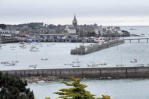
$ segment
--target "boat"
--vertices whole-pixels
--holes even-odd
[[[41,58],[41,60],[45,61],[49,59],[47,58]]]
[[[31,46],[30,51],[32,52],[36,52],[40,50],[36,47],[34,46]]]
[[[21,44],[20,47],[24,49],[26,48],[26,45],[25,44]]]
[[[93,67],[91,68],[95,67],[98,67],[100,65],[98,64],[87,64],[88,67]]]
[[[107,63],[105,62],[101,63],[97,64],[99,65],[107,65]]]
[[[5,64],[4,65],[9,63],[7,62],[9,61],[2,61],[1,64]]]
[[[33,64],[35,65],[30,65],[28,66],[34,69],[38,68],[37,67],[37,64]]]
[[[108,64],[104,62],[102,63],[97,63],[87,64],[88,67],[93,67],[104,66]]]
[[[131,60],[130,63],[137,63],[137,59],[135,58]]]
[[[9,61],[6,65],[5,63],[5,66],[15,66],[16,64],[16,62],[12,61],[10,63]]]
[[[124,67],[124,65],[122,64],[117,64],[116,67]]]
[[[18,42],[21,44],[25,44],[25,42]]]
[[[12,62],[7,61],[4,61],[0,63],[6,66],[14,66],[19,62],[17,61],[10,61]]]
[[[72,67],[80,67],[80,62],[77,58],[75,61],[72,61]]]

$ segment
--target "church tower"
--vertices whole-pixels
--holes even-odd
[[[76,32],[78,32],[77,25],[77,20],[75,14],[74,16],[74,20],[73,18],[72,24],[76,30]]]
[[[72,22],[73,26],[76,27],[77,25],[77,20],[75,15],[74,18]]]

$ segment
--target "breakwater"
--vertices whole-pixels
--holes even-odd
[[[115,46],[119,45],[124,43],[124,40],[112,40],[107,42],[106,42],[102,44],[97,44],[99,43],[93,44],[91,44],[87,46],[81,46],[78,48],[72,49],[71,52],[72,55],[83,55],[98,51],[100,51],[100,50]]]
[[[90,78],[149,78],[149,67],[108,67],[104,68],[75,68],[59,69],[42,69],[26,70],[11,70],[3,71],[1,72],[6,73],[19,76],[22,77],[48,77],[46,78],[50,77],[54,77],[62,79],[73,77]]]

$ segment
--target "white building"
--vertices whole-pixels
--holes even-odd
[[[75,30],[74,26],[70,25],[66,25],[65,29],[66,33],[72,34],[76,34],[76,28]]]
[[[8,30],[0,29],[0,35],[3,36],[10,36],[14,34],[19,34],[19,31],[12,30]]]

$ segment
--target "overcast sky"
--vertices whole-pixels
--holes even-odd
[[[0,23],[13,24],[25,23],[30,22],[43,22],[49,24],[71,24],[72,19],[74,14],[76,14],[78,21],[79,24],[93,24],[95,23],[105,25],[149,25],[149,0],[0,0]]]

